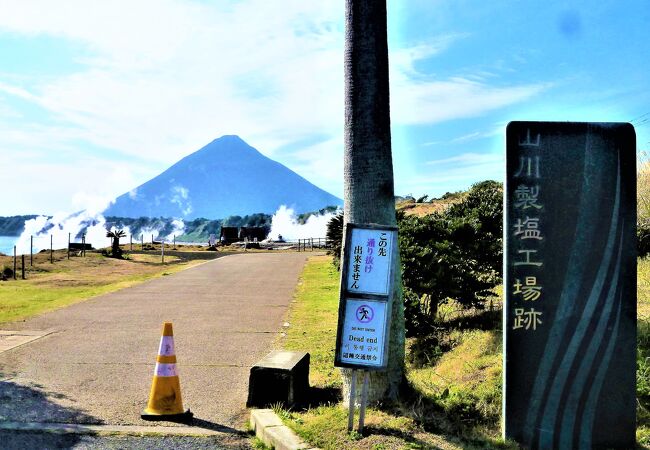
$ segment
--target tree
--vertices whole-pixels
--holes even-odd
[[[345,127],[344,180],[344,223],[375,223],[392,226],[396,226],[390,127],[387,31],[386,0],[367,1],[359,0],[346,0],[345,79]],[[393,283],[390,338],[387,371],[370,373],[369,401],[396,399],[404,376],[404,321],[399,260],[393,270]],[[349,390],[350,370],[343,370],[344,384],[344,402],[349,403]]]
[[[333,256],[333,263],[337,270],[340,270],[340,264],[341,252],[343,237],[343,225],[344,221],[343,212],[341,211],[331,218],[327,225],[326,240],[329,249],[327,253]]]
[[[493,288],[501,281],[502,267],[502,187],[500,183],[490,181],[475,184],[461,203],[455,204],[446,210],[423,217],[411,216],[399,216],[399,234],[404,286],[411,292],[406,303],[407,317],[407,327],[410,335],[424,335],[430,331],[435,321],[439,305],[451,300],[466,308],[475,307],[482,308],[488,300],[494,297]]]
[[[107,232],[106,237],[112,238],[112,245],[111,256],[115,258],[122,258],[122,251],[119,245],[119,239],[126,236],[126,234],[123,230],[118,229],[112,230]]]

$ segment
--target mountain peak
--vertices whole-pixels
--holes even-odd
[[[187,219],[201,217],[213,219],[221,219],[233,215],[243,215],[257,213],[273,213],[283,204],[300,213],[318,210],[328,206],[343,205],[341,200],[317,187],[285,166],[265,156],[236,135],[224,135],[179,161],[156,177],[133,190],[122,195],[105,211],[105,215],[125,217],[177,217]]]

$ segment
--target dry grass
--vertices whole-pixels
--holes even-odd
[[[403,211],[405,215],[415,215],[422,217],[437,212],[443,211],[451,205],[460,201],[460,198],[455,200],[435,200],[430,203],[417,203],[414,201],[408,201],[402,202],[396,205],[396,209],[399,211]]]
[[[195,250],[168,252],[162,264],[159,250],[148,253],[133,253],[123,260],[106,257],[97,252],[87,252],[85,257],[73,255],[68,259],[66,250],[56,250],[51,264],[49,251],[35,254],[31,267],[29,255],[25,256],[25,280],[21,280],[21,257],[18,258],[16,280],[10,279],[0,282],[0,323],[23,319],[47,311],[63,307],[102,294],[138,284],[149,279],[175,272],[214,258],[222,253]],[[7,267],[13,269],[13,257],[0,256],[0,269]]]

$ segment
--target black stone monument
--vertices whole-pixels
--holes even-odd
[[[504,435],[531,449],[633,448],[635,443],[636,267],[636,148],[634,128],[627,123],[511,122],[507,128],[507,173],[505,189],[504,334]]]

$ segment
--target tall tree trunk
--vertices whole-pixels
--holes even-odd
[[[390,127],[388,63],[386,0],[346,0],[345,81],[345,144],[344,167],[344,213],[345,223],[373,223],[396,226]],[[369,401],[392,400],[397,398],[404,375],[404,314],[401,293],[401,275],[399,258],[396,258],[396,265],[393,269],[393,283],[390,337],[387,371],[383,372],[372,372],[370,378]],[[349,404],[351,370],[342,370],[344,381],[344,403]]]

